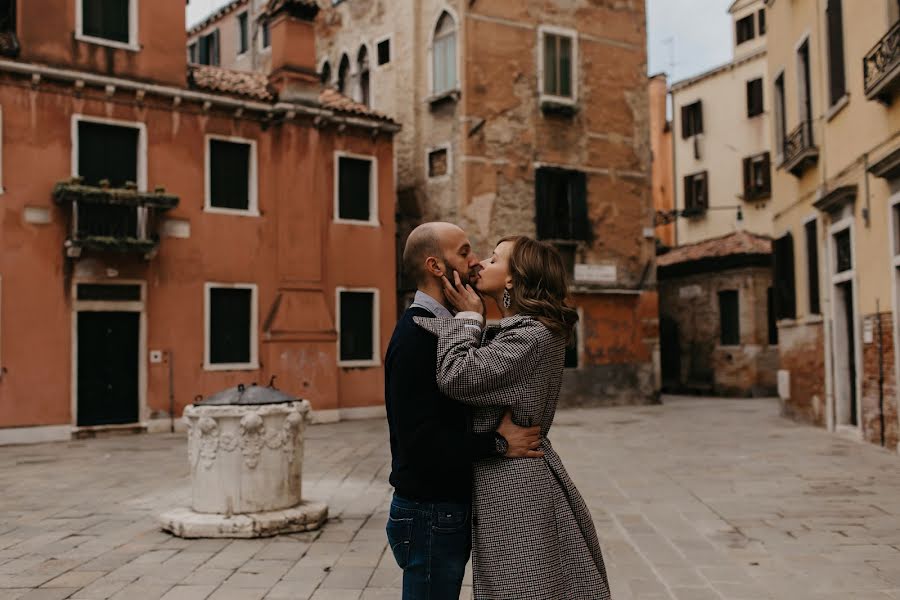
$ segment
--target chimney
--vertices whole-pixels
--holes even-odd
[[[267,9],[271,44],[271,72],[269,76],[270,85],[277,91],[280,100],[290,101],[305,100],[317,100],[320,92],[320,82],[316,67],[315,26],[314,20],[319,10],[316,0],[271,0]]]

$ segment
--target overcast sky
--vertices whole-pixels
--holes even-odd
[[[653,74],[663,71],[669,73],[671,82],[683,79],[723,63],[731,59],[731,25],[727,10],[732,0],[647,0],[648,24],[648,72]],[[187,8],[187,25],[195,23],[220,6],[226,4],[229,0],[191,0]],[[393,0],[398,1],[415,1],[411,0]]]

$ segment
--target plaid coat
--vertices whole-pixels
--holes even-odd
[[[473,519],[473,556],[474,596],[476,600],[605,600],[611,598],[600,546],[589,510],[547,438],[555,413],[563,372],[565,341],[536,320],[526,316],[503,318],[498,328],[489,328],[483,335],[480,327],[470,320],[415,318],[417,324],[438,336],[437,382],[443,393],[474,408],[474,431],[492,431],[497,427],[505,410],[511,407],[515,423],[525,426],[541,424],[543,459],[509,459],[498,457],[474,463]]]

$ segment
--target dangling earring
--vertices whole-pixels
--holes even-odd
[[[503,305],[506,309],[511,307],[511,296],[508,290],[509,289],[504,289],[503,295],[502,298]]]

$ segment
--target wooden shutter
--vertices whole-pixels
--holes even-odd
[[[703,105],[701,100],[699,100],[695,103],[694,118],[694,135],[703,133],[704,129],[703,122]]]
[[[250,145],[246,143],[233,142],[215,139],[210,139],[209,144],[210,162],[210,205],[214,207],[238,210],[249,210]]]
[[[793,238],[791,234],[787,234],[775,241],[773,257],[774,261],[774,274],[776,293],[776,313],[778,319],[796,318],[794,263]]]
[[[373,320],[374,296],[373,292],[361,292],[341,291],[340,296],[340,357],[341,361],[362,360],[373,360],[374,324]]]
[[[210,34],[211,41],[210,42],[210,64],[214,66],[220,65],[220,42],[219,30],[217,29]]]
[[[821,310],[820,306],[819,285],[817,222],[814,220],[806,223],[805,227],[807,259],[807,270],[809,294],[809,310],[810,314],[820,314]]]
[[[535,220],[537,236],[538,239],[550,239],[552,235],[552,212],[550,208],[549,187],[548,182],[549,170],[541,168],[536,170],[535,177]]]
[[[570,212],[572,239],[583,241],[589,241],[592,237],[592,229],[588,214],[586,184],[586,175],[582,172],[574,171],[570,173],[569,183],[571,214]]]
[[[686,139],[692,135],[692,128],[689,117],[690,111],[690,105],[686,106],[681,106],[681,113],[682,138]]]
[[[763,155],[762,165],[763,173],[763,186],[761,190],[762,195],[771,195],[771,161],[769,152],[765,152]]]
[[[752,172],[752,157],[748,157],[743,159],[742,163],[743,167],[743,195],[745,201],[753,198],[754,194]]]
[[[81,120],[78,124],[78,172],[87,185],[99,185],[100,180],[108,179],[111,187],[123,187],[127,181],[137,183],[138,175],[138,148],[139,132],[137,128],[112,125]]]
[[[209,359],[211,364],[245,364],[250,362],[251,354],[252,290],[237,288],[211,288],[209,302]]]
[[[339,219],[370,221],[372,216],[370,212],[371,178],[371,170],[372,162],[368,160],[342,156],[339,160]]]
[[[834,105],[845,95],[846,91],[844,56],[842,9],[842,0],[828,0],[826,15],[828,27],[829,75],[830,105]]]

